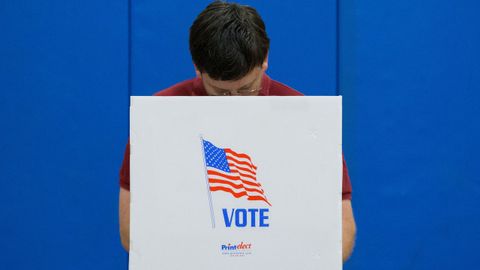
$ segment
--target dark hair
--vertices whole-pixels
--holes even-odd
[[[233,3],[228,3],[221,1],[215,1],[207,6],[198,16],[193,23],[190,29],[190,50],[194,64],[201,73],[206,72],[212,79],[219,80],[236,80],[242,78],[257,66],[261,66],[267,56],[270,42],[265,29],[265,25],[260,16],[254,8]]]

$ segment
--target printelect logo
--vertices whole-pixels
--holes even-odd
[[[244,243],[243,241],[239,244],[235,245],[231,245],[230,243],[226,245],[221,245],[221,250],[224,251],[229,251],[244,250],[248,250],[252,248],[252,244],[250,243]]]

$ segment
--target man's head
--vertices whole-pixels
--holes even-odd
[[[190,51],[197,71],[197,75],[202,77],[207,93],[212,95],[233,94],[258,94],[262,76],[268,65],[269,39],[266,32],[264,23],[260,16],[254,8],[233,3],[228,3],[221,1],[215,1],[206,7],[198,16],[190,28]]]

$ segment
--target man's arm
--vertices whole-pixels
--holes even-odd
[[[356,227],[352,209],[351,200],[342,200],[342,246],[343,262],[347,261],[351,254],[353,250],[355,239],[356,231]]]
[[[124,248],[128,253],[129,250],[129,246],[130,238],[129,240],[130,230],[130,191],[127,190],[123,188],[120,188],[119,201],[119,213],[120,231],[121,241]]]

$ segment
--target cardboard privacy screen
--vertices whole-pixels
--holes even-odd
[[[341,97],[131,97],[131,189],[130,270],[163,269],[207,269],[211,270],[230,269],[294,269],[311,270],[325,269],[334,270],[342,268],[341,249],[341,180],[342,174]]]

